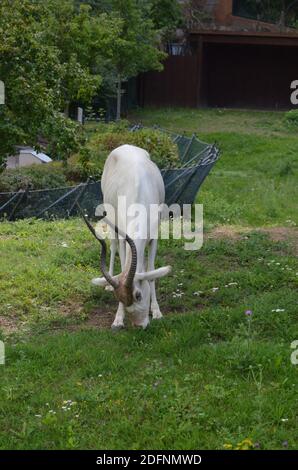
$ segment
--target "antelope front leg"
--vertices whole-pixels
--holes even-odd
[[[123,303],[120,302],[118,306],[117,312],[113,323],[111,327],[114,330],[118,330],[124,328],[124,323],[125,311]]]
[[[112,327],[113,330],[119,330],[123,328],[124,328],[125,307],[123,303],[119,302],[118,308],[117,311]],[[121,239],[119,239],[119,252],[122,272],[124,271],[125,267],[125,261],[126,249],[125,240]]]
[[[151,281],[150,284],[150,296],[151,304],[150,309],[152,314],[152,318],[155,319],[159,319],[163,317],[158,304],[156,296],[155,281]],[[149,246],[148,261],[148,271],[151,271],[155,269],[155,260],[157,249],[157,239],[152,239]]]
[[[113,237],[110,242],[111,243],[110,250],[110,258],[109,273],[112,277],[114,272],[114,267],[115,257],[117,249],[117,240],[114,235],[114,239]],[[111,285],[107,285],[105,288],[105,290],[109,291],[113,291],[114,289]]]

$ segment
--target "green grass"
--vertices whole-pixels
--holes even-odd
[[[178,133],[195,133],[203,140],[210,142],[216,142],[221,151],[221,159],[215,166],[211,174],[204,183],[198,196],[198,202],[204,204],[204,214],[207,222],[214,224],[218,223],[248,225],[256,227],[260,225],[281,225],[286,226],[297,225],[298,176],[298,145],[297,130],[290,129],[286,126],[283,113],[249,111],[217,110],[193,110],[189,109],[155,110],[150,109],[137,111],[130,117],[133,122],[141,122],[145,125],[152,125],[156,124]]]
[[[177,132],[184,131],[188,133],[210,133],[219,132],[228,133],[232,131],[240,133],[264,135],[270,137],[273,135],[280,135],[293,134],[295,131],[286,125],[283,112],[279,112],[224,109],[202,109],[180,108],[147,108],[135,110],[129,116],[130,120],[137,123],[141,122],[147,125],[152,125],[157,124]]]
[[[0,367],[0,449],[113,448],[180,448],[223,448],[224,444],[235,445],[247,437],[263,448],[282,448],[285,440],[291,449],[296,447],[297,369],[290,361],[290,343],[298,337],[296,291],[298,265],[289,242],[273,242],[264,233],[250,232],[236,240],[209,238],[199,253],[184,252],[180,241],[162,241],[157,263],[172,263],[173,275],[160,281],[158,289],[161,308],[167,314],[161,322],[153,322],[146,332],[130,328],[118,334],[105,330],[85,328],[95,311],[99,317],[106,311],[115,312],[116,303],[111,294],[90,286],[90,278],[98,272],[98,248],[80,220],[54,222],[27,221],[1,224],[0,253],[1,307],[0,318],[15,326],[6,347],[6,365]],[[253,310],[251,331],[248,335],[248,321],[244,312],[248,308]],[[74,405],[64,404],[71,399]]]
[[[298,338],[297,287],[298,274],[297,251],[297,166],[298,140],[296,134],[285,126],[282,113],[206,110],[141,110],[130,118],[149,124],[158,124],[179,132],[197,132],[205,141],[217,141],[222,151],[222,156],[200,191],[198,201],[204,203],[205,226],[208,232],[202,249],[197,252],[184,252],[181,241],[161,241],[156,264],[173,266],[172,275],[159,281],[158,296],[165,318],[159,322],[152,322],[146,331],[134,330],[127,321],[127,329],[117,334],[106,328],[112,323],[117,305],[111,293],[91,286],[90,279],[99,275],[99,249],[81,220],[46,222],[31,220],[0,224],[0,337],[6,344],[6,365],[0,365],[0,449],[189,449],[222,449],[226,444],[234,448],[246,438],[262,449],[297,448],[297,367],[291,364],[291,343]],[[247,308],[253,311],[251,324],[245,314]],[[256,227],[266,227],[266,233]]]

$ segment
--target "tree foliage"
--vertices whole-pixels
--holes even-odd
[[[31,145],[37,148],[41,139],[48,142],[55,156],[66,159],[70,152],[78,148],[81,138],[78,125],[62,114],[72,99],[87,104],[98,90],[102,79],[93,66],[99,59],[100,53],[107,43],[113,41],[114,22],[105,15],[95,18],[91,16],[88,7],[76,9],[72,0],[50,0],[46,2],[39,0],[33,2],[29,0],[2,0],[0,7],[0,78],[5,84],[5,105],[0,105],[0,158],[3,164],[4,158],[15,151],[15,145]]]
[[[109,83],[111,90],[118,90],[118,117],[120,116],[121,88],[123,81],[149,69],[160,69],[162,60],[165,56],[157,47],[158,31],[167,25],[158,18],[159,5],[166,11],[168,0],[102,0],[35,0],[2,0],[0,4],[0,79],[6,84],[6,104],[0,106],[0,166],[6,156],[14,152],[16,145],[31,145],[37,148],[41,140],[49,144],[51,155],[66,159],[70,153],[80,145],[78,125],[68,119],[69,104],[75,101],[87,106],[103,84]],[[169,17],[174,25],[174,15],[170,12]]]
[[[112,86],[117,93],[117,119],[120,119],[121,107],[122,83],[130,78],[135,76],[142,72],[153,69],[158,70],[162,69],[161,62],[166,56],[159,48],[160,31],[172,22],[170,27],[174,27],[175,7],[178,11],[177,1],[159,0],[87,0],[89,5],[93,6],[95,14],[97,14],[105,12],[109,17],[114,19],[119,28],[111,47],[105,48],[105,56],[107,60],[106,72],[109,80],[113,82]],[[169,7],[167,13],[164,18],[163,23],[160,19],[165,12],[167,6]],[[158,7],[162,8],[158,19]],[[78,4],[83,3],[78,0]]]
[[[174,34],[177,27],[183,23],[183,10],[181,4],[176,0],[151,0],[149,3],[149,15],[153,22],[154,26],[160,33],[163,41],[169,41]]]
[[[236,0],[235,2],[234,9],[235,13],[264,21],[272,22],[284,27],[285,25],[292,26],[297,25],[298,15],[298,1],[296,2],[292,0],[264,0],[260,1],[252,0]]]

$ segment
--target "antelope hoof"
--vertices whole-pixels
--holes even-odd
[[[163,316],[160,310],[159,309],[156,309],[152,310],[152,319],[157,319],[155,320],[163,318]]]
[[[105,291],[114,291],[114,289],[111,285],[107,285],[105,288]]]
[[[111,328],[113,332],[117,332],[122,330],[123,328],[124,330],[124,324],[112,324]]]

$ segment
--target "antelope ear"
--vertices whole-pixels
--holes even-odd
[[[135,278],[135,279],[140,281],[145,280],[152,281],[159,278],[163,277],[167,275],[171,272],[171,266],[165,266],[167,267],[162,267],[154,270],[142,273],[136,273]]]
[[[104,287],[108,285],[109,285],[107,281],[104,277],[100,278],[93,278],[91,282],[93,285],[98,286]]]
[[[103,277],[99,278],[93,278],[91,281],[91,282],[93,285],[103,287],[110,286],[110,285],[107,280]],[[119,284],[119,279],[121,275],[122,274],[118,274],[118,275],[113,276],[113,280],[118,284]]]

